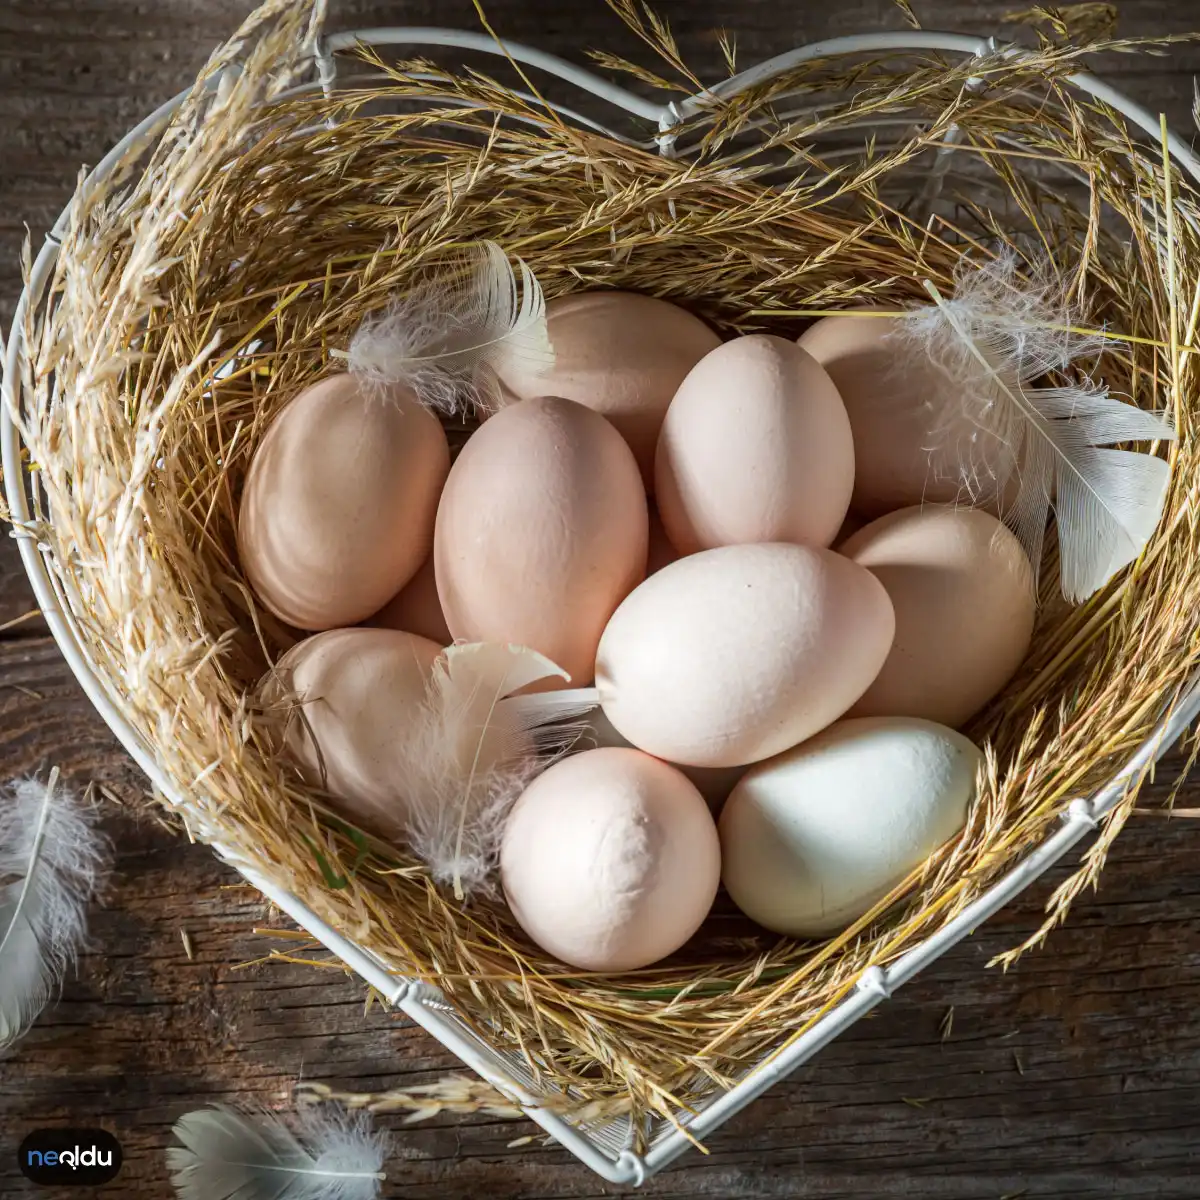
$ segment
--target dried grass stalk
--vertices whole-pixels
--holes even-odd
[[[934,54],[812,63],[711,109],[677,131],[678,160],[610,138],[567,123],[483,73],[416,63],[376,67],[377,81],[323,96],[282,94],[299,75],[312,13],[308,3],[272,0],[213,58],[188,102],[125,172],[76,194],[49,295],[30,313],[21,428],[36,468],[41,516],[28,531],[52,547],[61,590],[124,716],[154,747],[190,835],[225,846],[401,972],[436,981],[482,1034],[524,1056],[543,1089],[604,1110],[668,1115],[726,1085],[839,1003],[867,964],[885,963],[942,926],[1045,835],[1069,801],[1104,780],[1145,738],[1200,662],[1200,549],[1196,515],[1200,200],[1157,145],[1064,83],[1083,50],[1048,38],[1025,58],[950,62]],[[549,297],[583,287],[629,287],[685,303],[729,334],[768,329],[792,336],[813,312],[919,303],[924,278],[948,289],[959,257],[1010,250],[1028,265],[1051,257],[1093,323],[1122,336],[1103,367],[1109,385],[1145,407],[1173,409],[1178,431],[1167,517],[1141,560],[1081,609],[1055,602],[1050,560],[1035,646],[1020,676],[969,732],[989,748],[985,784],[966,831],[892,897],[842,936],[817,946],[764,935],[729,911],[718,911],[684,954],[620,978],[580,974],[548,959],[523,937],[500,902],[459,906],[406,858],[368,850],[269,752],[264,716],[247,703],[247,689],[289,644],[290,634],[254,605],[234,556],[236,504],[250,454],[273,416],[300,386],[331,370],[360,320],[475,238],[491,238],[532,266]],[[617,6],[688,92],[695,83],[666,27],[624,2]],[[901,202],[948,143],[957,147],[931,213]],[[1048,927],[1099,871],[1108,835],[1051,902]],[[1137,785],[1108,827],[1114,833],[1136,799]]]

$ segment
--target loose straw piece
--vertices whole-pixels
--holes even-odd
[[[24,623],[37,617],[41,616],[41,609],[32,609],[18,616],[0,624],[0,633],[19,626]]]

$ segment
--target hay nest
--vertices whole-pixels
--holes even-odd
[[[811,62],[724,101],[712,96],[673,132],[676,158],[658,154],[651,128],[624,140],[551,115],[529,79],[509,88],[480,71],[360,58],[372,81],[311,91],[309,4],[273,0],[212,58],[192,96],[103,182],[77,191],[50,286],[29,313],[21,427],[37,483],[40,520],[28,529],[50,547],[61,591],[100,675],[174,787],[187,831],[258,870],[400,973],[435,981],[482,1036],[520,1056],[547,1095],[567,1089],[590,1114],[672,1114],[734,1081],[838,1003],[868,964],[884,964],[942,926],[1044,836],[1069,801],[1107,779],[1147,737],[1200,662],[1200,562],[1196,512],[1200,197],[1158,143],[1068,84],[1082,51],[1048,34],[1036,50],[959,62],[928,52]],[[247,695],[295,636],[255,606],[235,558],[235,513],[248,460],[272,418],[299,387],[332,370],[359,320],[475,238],[490,238],[531,264],[549,297],[579,288],[632,288],[684,304],[728,335],[764,330],[794,337],[816,313],[922,302],[925,278],[947,291],[963,255],[983,260],[1008,247],[1030,266],[1050,256],[1092,325],[1120,335],[1102,370],[1111,388],[1147,408],[1173,410],[1178,429],[1167,515],[1142,559],[1079,609],[1055,601],[1054,544],[1048,546],[1036,643],[1019,677],[968,733],[988,748],[987,777],[965,833],[848,932],[820,945],[777,938],[719,910],[685,952],[650,969],[612,978],[577,973],[549,960],[523,937],[500,901],[462,908],[400,855],[366,847],[268,750],[270,729]],[[614,4],[659,56],[669,79],[608,57],[605,65],[687,93],[701,91],[663,25]],[[1097,872],[1138,791],[1136,780],[1077,873],[1054,894],[1038,941]],[[942,198],[926,213],[913,198],[945,145]]]

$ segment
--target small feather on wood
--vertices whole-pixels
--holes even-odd
[[[388,1151],[385,1135],[373,1131],[366,1113],[351,1115],[340,1109],[305,1110],[296,1117],[294,1130],[266,1109],[240,1111],[224,1105],[215,1105],[183,1115],[174,1125],[174,1136],[183,1144],[166,1150],[172,1184],[180,1200],[375,1200],[387,1175],[381,1170]]]
[[[60,986],[83,941],[86,931],[86,912],[104,872],[110,844],[95,828],[94,814],[58,783],[59,773],[55,767],[45,783],[32,779],[18,780],[0,795],[0,1050],[8,1047],[24,1034]]]

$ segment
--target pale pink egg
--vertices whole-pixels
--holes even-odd
[[[833,381],[813,358],[790,341],[769,335],[753,335],[728,341],[702,358],[683,381],[667,412],[657,446],[654,490],[664,528],[673,545],[682,555],[726,544],[783,542],[826,547],[835,536],[847,512],[854,480],[854,454],[850,423]]]
[[[567,671],[576,687],[592,680],[596,647],[612,611],[645,575],[648,539],[647,502],[633,455],[618,433],[604,418],[574,401],[545,397],[513,404],[490,418],[468,441],[451,470],[438,511],[435,535],[435,567],[438,590],[449,631],[460,640],[516,643],[538,651]]]
[[[615,729],[633,745],[668,761],[701,767],[732,767],[757,761],[796,745],[842,715],[868,687],[888,655],[894,630],[892,607],[884,587],[870,572],[829,550],[785,544],[757,544],[716,548],[679,560],[645,580],[616,610],[601,639],[596,662],[596,681],[603,710]]]
[[[715,823],[698,791],[677,769],[635,749],[603,748],[572,755],[550,767],[520,796],[509,817],[502,841],[501,870],[505,896],[517,921],[536,944],[562,962],[591,971],[620,972],[647,966],[678,950],[700,926],[715,900],[720,874],[720,849]]]

